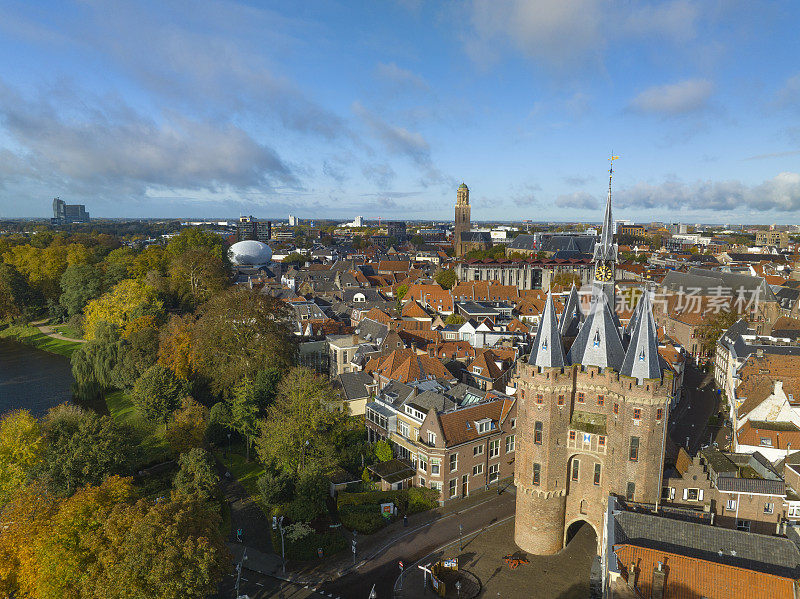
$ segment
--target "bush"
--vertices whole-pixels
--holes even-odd
[[[380,514],[380,504],[366,504],[362,505],[345,505],[339,513],[340,520],[343,526],[349,529],[358,531],[358,533],[367,535],[375,533],[385,525],[387,520]]]
[[[257,480],[257,485],[261,498],[266,505],[271,506],[279,505],[290,501],[294,494],[294,486],[292,478],[288,475],[284,474],[275,474],[271,472],[266,472]]]
[[[439,493],[431,489],[415,487],[408,490],[408,502],[407,513],[412,514],[429,510],[438,506],[438,501]]]

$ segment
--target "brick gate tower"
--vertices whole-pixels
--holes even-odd
[[[656,328],[648,293],[642,295],[625,330],[620,327],[614,304],[614,266],[618,249],[613,243],[611,212],[611,191],[610,184],[602,234],[594,252],[595,274],[590,307],[585,317],[580,314],[578,292],[573,288],[559,324],[550,292],[527,363],[519,361],[515,382],[518,400],[517,433],[518,447],[515,465],[516,501],[515,543],[523,550],[535,554],[554,554],[562,549],[579,523],[588,522],[597,534],[599,551],[603,521],[609,494],[642,503],[656,503],[660,497],[662,462],[673,376],[659,357]],[[563,342],[570,344],[567,352]]]

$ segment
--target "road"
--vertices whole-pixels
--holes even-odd
[[[240,596],[245,595],[250,599],[330,599],[328,595],[300,585],[282,581],[268,576],[262,576],[245,570],[240,581],[239,590]],[[236,574],[226,577],[218,596],[222,598],[236,598],[235,590]]]
[[[694,364],[687,362],[684,378],[684,397],[678,405],[674,414],[670,416],[671,425],[669,433],[676,445],[686,448],[688,439],[689,454],[693,455],[703,446],[709,444],[711,432],[708,428],[708,418],[717,412],[719,399],[714,390],[712,375],[701,373]]]
[[[515,507],[515,495],[508,491],[485,502],[438,520],[422,531],[397,539],[355,572],[348,574],[333,582],[322,586],[323,592],[347,599],[367,599],[374,583],[378,599],[391,599],[395,581],[400,574],[399,565],[400,561],[409,566],[426,555],[451,541],[458,539],[459,533],[459,523],[463,528],[464,537],[481,530],[485,527],[513,515]]]

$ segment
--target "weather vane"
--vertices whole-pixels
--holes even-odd
[[[610,163],[609,174],[609,197],[611,193],[611,181],[613,174],[613,161],[620,158],[618,157],[620,156],[615,156],[612,151],[612,155],[609,159]]]

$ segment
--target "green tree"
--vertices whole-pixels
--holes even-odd
[[[460,325],[465,323],[466,319],[461,315],[454,312],[448,315],[444,321],[445,325]]]
[[[435,281],[444,289],[452,289],[455,285],[457,281],[457,277],[455,271],[452,269],[445,269],[436,274]]]
[[[219,478],[213,466],[209,455],[204,449],[194,448],[179,456],[179,470],[173,481],[173,488],[176,493],[187,495],[203,501],[210,501],[217,493]]]
[[[329,492],[329,480],[318,471],[311,470],[304,473],[298,481],[294,498],[290,504],[287,513],[291,519],[295,521],[310,522],[326,512],[326,503]]]
[[[215,256],[221,260],[225,260],[225,255],[222,237],[212,231],[198,227],[193,226],[185,228],[176,236],[171,239],[167,245],[166,251],[173,257],[178,257],[183,256],[192,250],[199,250],[212,256]]]
[[[268,409],[267,418],[261,423],[261,433],[257,443],[257,451],[264,464],[274,464],[284,471],[298,476],[313,466],[324,469],[336,463],[333,453],[334,435],[337,428],[341,428],[346,420],[341,398],[327,379],[318,376],[308,368],[296,367],[287,373],[280,383],[275,403]]]
[[[0,320],[26,320],[33,316],[43,305],[42,299],[30,286],[26,278],[13,265],[0,262]]]
[[[257,486],[262,501],[268,506],[276,506],[290,501],[294,495],[294,483],[292,478],[289,474],[266,471],[257,481]]]
[[[60,279],[61,295],[58,302],[64,307],[69,317],[82,312],[87,303],[101,295],[104,284],[104,276],[101,270],[91,264],[77,264],[68,267]]]
[[[206,439],[210,442],[217,445],[224,444],[226,440],[227,434],[230,430],[230,426],[231,416],[229,407],[225,402],[221,401],[214,404],[209,412],[208,426],[206,430]]]
[[[83,401],[90,402],[100,397],[103,392],[111,388],[114,383],[114,372],[119,358],[121,342],[117,329],[113,326],[106,323],[99,323],[95,330],[95,337],[90,341],[83,344],[73,352],[71,357],[72,373],[75,380],[74,395]]]
[[[580,276],[575,273],[562,272],[554,276],[551,281],[551,286],[560,286],[563,288],[570,288],[573,284],[577,287],[580,287],[581,283]]]
[[[375,449],[374,449],[376,458],[381,462],[387,462],[393,459],[393,451],[390,442],[387,440],[379,440],[375,445]]]
[[[286,308],[283,302],[267,295],[254,293],[247,289],[233,288],[216,295],[200,309],[201,315],[192,330],[192,361],[195,370],[210,380],[213,391],[220,395],[227,395],[245,377],[253,379],[266,363],[277,369],[285,369],[291,366],[295,359],[297,351],[296,340],[285,325]]]
[[[734,311],[720,311],[712,316],[707,322],[698,332],[698,336],[701,342],[701,350],[707,355],[712,355],[716,350],[716,344],[723,333],[735,323],[739,320],[740,316],[738,312]]]
[[[43,449],[42,435],[38,422],[27,410],[16,410],[5,414],[0,419],[0,506],[4,505],[11,497],[13,493],[23,485],[28,475],[41,460]]]
[[[229,275],[223,260],[218,256],[199,249],[190,249],[174,257],[170,263],[169,274],[172,289],[186,307],[192,308],[209,299],[211,295],[225,288],[229,281]]]
[[[131,455],[132,439],[130,431],[114,422],[109,416],[100,416],[94,412],[84,410],[76,406],[64,404],[50,410],[42,423],[45,451],[34,473],[57,495],[68,496],[81,486],[88,484],[98,485],[110,474],[124,474],[129,471],[131,462],[135,457]]]
[[[141,500],[135,504],[119,503],[105,521],[100,535],[99,566],[91,591],[91,597],[123,597],[131,599],[202,599],[216,592],[219,583],[230,568],[230,556],[224,545],[217,507],[184,495],[176,495],[172,500],[155,502]]]
[[[246,440],[246,458],[249,462],[250,447],[254,437],[258,432],[259,414],[260,410],[255,393],[255,387],[249,378],[245,377],[237,384],[228,400],[231,415],[230,426]]]
[[[155,364],[146,370],[134,384],[130,394],[133,401],[144,413],[149,420],[162,422],[166,425],[171,415],[181,405],[181,400],[185,395],[185,390],[183,385],[173,372],[159,364]]]
[[[308,258],[297,252],[290,252],[281,262],[282,264],[293,265],[304,265]]]
[[[157,361],[159,346],[159,330],[153,327],[146,327],[131,332],[127,338],[120,341],[116,364],[112,374],[112,382],[116,388],[131,388],[139,377]]]
[[[278,368],[273,367],[269,367],[258,372],[253,383],[254,387],[254,394],[260,411],[264,413],[269,406],[274,402],[276,396],[282,373]]]
[[[184,397],[181,401],[181,407],[174,413],[174,420],[167,434],[167,439],[174,453],[179,455],[193,448],[202,446],[207,434],[209,423],[209,417],[208,410],[190,397]]]

